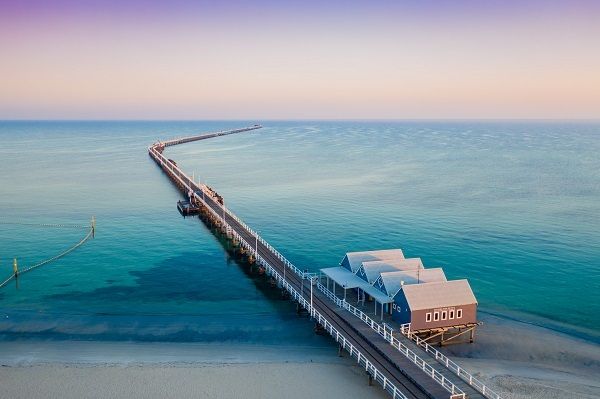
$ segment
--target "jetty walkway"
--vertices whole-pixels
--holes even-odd
[[[338,342],[341,356],[343,350],[347,351],[368,374],[369,381],[376,380],[393,398],[412,399],[443,399],[474,398],[501,399],[498,395],[436,350],[419,345],[412,340],[408,325],[397,331],[384,324],[379,324],[364,313],[344,300],[337,297],[321,283],[317,274],[307,272],[296,267],[224,205],[223,199],[212,189],[205,184],[197,183],[177,166],[176,162],[162,155],[166,147],[201,140],[260,129],[260,124],[249,127],[157,142],[148,148],[149,154],[200,213],[211,218],[233,242],[238,244],[254,258],[277,283],[314,319],[318,326],[326,331]]]

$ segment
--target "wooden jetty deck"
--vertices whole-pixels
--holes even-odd
[[[291,298],[307,311],[317,324],[331,335],[339,344],[340,348],[350,353],[365,370],[371,380],[377,381],[393,398],[414,399],[482,398],[501,399],[498,395],[460,368],[457,372],[448,366],[448,358],[432,357],[433,352],[425,350],[405,336],[385,325],[380,325],[358,309],[338,298],[321,283],[316,274],[300,270],[290,262],[224,205],[222,197],[209,187],[195,182],[178,167],[175,162],[163,156],[164,149],[169,146],[259,129],[259,124],[246,128],[186,137],[156,143],[148,148],[149,154],[189,200],[192,205],[199,209],[201,213],[213,219],[230,238],[241,245],[277,282],[281,287],[289,292]]]

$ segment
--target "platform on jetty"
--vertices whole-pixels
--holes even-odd
[[[190,202],[191,201],[180,200],[177,203],[177,208],[180,213],[184,216],[187,216],[196,215],[200,212],[200,208]]]
[[[320,282],[317,273],[309,273],[296,267],[225,206],[223,199],[216,191],[204,184],[197,183],[180,169],[175,162],[162,155],[166,147],[201,140],[260,129],[260,124],[249,127],[157,142],[148,148],[149,154],[199,212],[204,221],[222,232],[250,262],[259,266],[275,283],[289,294],[290,299],[296,301],[299,309],[304,309],[316,323],[315,331],[329,333],[339,345],[340,355],[344,351],[348,352],[367,373],[369,382],[376,381],[394,398],[411,399],[437,399],[480,398],[501,399],[498,395],[449,359],[426,344],[415,342],[401,330],[395,330],[383,323],[379,324],[359,309],[337,297]]]

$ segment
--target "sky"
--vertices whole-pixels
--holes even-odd
[[[310,1],[254,1],[211,2],[176,0],[172,1],[0,0],[0,119],[462,119],[471,118],[600,119],[600,1],[483,1]]]

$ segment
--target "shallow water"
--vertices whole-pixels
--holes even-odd
[[[483,311],[518,318],[600,341],[600,131],[599,123],[517,122],[271,122],[258,131],[198,142],[167,149],[168,157],[219,191],[228,206],[298,266],[312,270],[337,264],[346,251],[401,247],[409,257],[422,257],[427,267],[443,266],[449,278],[468,278]],[[6,339],[25,337],[155,341],[244,342],[259,344],[325,346],[328,340],[314,336],[307,320],[297,318],[290,303],[282,301],[257,278],[251,278],[225,254],[220,244],[196,218],[183,219],[174,208],[180,195],[148,156],[145,148],[156,139],[242,126],[253,122],[0,122],[0,188],[0,221],[25,221],[33,223],[87,223],[93,214],[97,220],[97,237],[68,257],[21,277],[18,289],[14,283],[0,290],[0,335]],[[85,231],[0,224],[0,279],[10,274],[14,255],[23,267],[52,255],[76,242]]]

